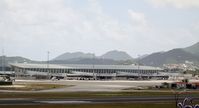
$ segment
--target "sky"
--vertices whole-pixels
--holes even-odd
[[[199,0],[0,0],[0,45],[1,49],[4,49],[4,54],[8,56],[22,56],[34,60],[46,60],[48,50],[50,54],[51,59],[65,52],[75,52],[79,51],[87,53],[94,53],[98,56],[103,54],[108,51],[113,50],[118,50],[126,52],[135,58],[139,55],[143,55],[161,51],[166,51],[175,48],[183,48],[192,45],[197,42],[199,42]]]

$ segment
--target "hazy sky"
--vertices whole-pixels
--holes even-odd
[[[135,58],[139,55],[147,54],[158,51],[165,51],[174,48],[189,46],[199,41],[199,0],[0,0],[0,47],[5,49],[5,54],[8,56],[21,56],[30,58],[36,60],[46,60],[47,51],[50,51],[51,58],[55,57],[65,52],[72,52],[79,51],[96,53],[96,55],[100,55],[110,50],[120,50],[125,51]]]

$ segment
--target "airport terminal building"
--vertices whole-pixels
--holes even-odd
[[[67,79],[72,80],[72,79],[83,80],[121,80],[140,79],[138,78],[145,79],[154,79],[152,78],[161,79],[167,79],[168,77],[167,75],[163,75],[158,72],[163,72],[163,69],[156,67],[147,66],[127,65],[86,65],[66,64],[35,64],[21,63],[18,63],[14,64],[10,64],[12,69],[15,73],[16,78],[35,79],[43,79],[47,78],[58,77]]]

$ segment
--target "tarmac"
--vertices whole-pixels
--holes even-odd
[[[174,96],[163,96],[151,97],[147,96],[137,97],[125,96],[127,97],[118,97],[100,98],[68,98],[62,99],[43,99],[25,98],[18,98],[4,99],[0,99],[0,106],[5,105],[39,105],[56,104],[98,104],[115,103],[160,103],[171,102],[175,102],[178,100],[175,100]],[[199,97],[197,96],[192,96],[192,98],[194,101],[198,101],[199,99]],[[180,96],[182,97],[179,97],[178,101],[183,101],[186,97],[184,96]]]
[[[99,92],[97,91],[103,92],[101,91],[107,92],[114,91],[112,92],[120,91],[124,91],[126,89],[136,89],[143,88],[151,86],[161,85],[164,82],[172,82],[174,81],[166,80],[154,80],[136,81],[123,81],[119,80],[105,81],[95,81],[87,80],[89,81],[81,80],[60,80],[56,81],[46,80],[16,80],[15,84],[28,83],[36,83],[55,84],[70,85],[74,85],[70,87],[60,88],[58,89],[42,90],[39,92],[83,92]]]

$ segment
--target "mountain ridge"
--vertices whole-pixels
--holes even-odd
[[[0,66],[5,65],[6,66],[10,64],[11,63],[37,63],[37,61],[30,60],[30,59],[19,56],[10,56],[12,57],[8,56],[0,56],[0,64],[1,62]]]
[[[191,46],[184,48],[182,49],[185,50],[187,52],[191,53],[195,55],[199,56],[199,42],[197,42],[197,43]]]
[[[113,50],[111,51],[109,51],[100,56],[94,56],[96,55],[92,53],[76,52],[71,52],[73,53],[67,52],[62,54],[58,56],[51,60],[64,60],[79,59],[77,58],[82,59],[86,59],[84,58],[89,59],[99,58],[102,59],[109,59],[118,61],[121,60],[131,60],[132,58],[130,55],[123,51]]]
[[[64,53],[54,58],[53,60],[68,60],[78,58],[91,58],[95,57],[95,55],[91,53],[78,52],[74,52],[70,53],[71,52],[68,52]]]
[[[184,48],[178,48],[163,52],[159,52],[153,53],[145,57],[140,60],[142,64],[153,66],[163,66],[163,64],[172,64],[185,63],[187,61],[191,61],[197,63],[199,63],[199,42],[191,46]]]
[[[67,52],[62,54],[55,58],[51,60],[50,59],[50,63],[54,63],[61,64],[59,63],[74,64],[132,64],[136,62],[140,63],[144,65],[155,66],[162,67],[164,63],[165,64],[181,63],[185,63],[185,61],[190,61],[199,64],[199,42],[197,43],[196,43],[191,46],[183,48],[178,48],[172,49],[168,51],[160,52],[156,52],[142,56],[136,59],[132,58],[129,54],[123,51],[114,50],[106,52],[106,53],[100,56],[95,56],[95,54],[91,53],[75,52],[71,53]],[[6,64],[13,63],[46,63],[46,61],[34,61],[23,57],[17,56],[13,56],[15,57],[5,57]],[[0,55],[0,62],[1,64],[3,59]]]
[[[129,60],[133,59],[129,54],[123,51],[113,50],[111,51],[109,51],[104,54],[99,57],[101,58],[108,59],[117,60],[115,61],[124,60]]]

